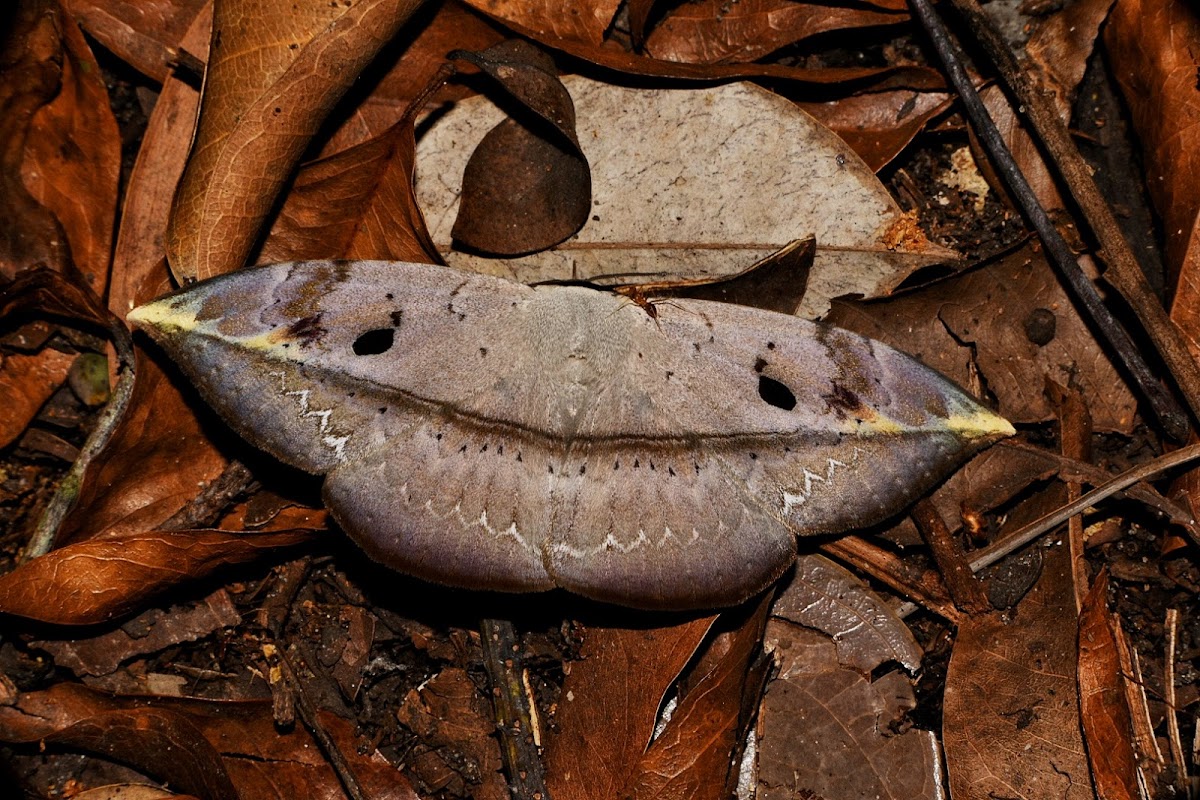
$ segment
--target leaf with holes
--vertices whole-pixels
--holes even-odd
[[[156,338],[230,424],[252,442],[301,469],[325,475],[324,499],[345,530],[378,561],[436,582],[505,591],[537,591],[560,587],[594,598],[642,607],[686,608],[738,603],[777,578],[796,557],[795,536],[854,528],[894,514],[970,453],[1012,432],[1012,427],[935,373],[893,349],[848,332],[781,314],[702,300],[672,299],[650,309],[617,295],[577,286],[529,286],[441,267],[393,262],[314,262],[280,264],[223,276],[138,308],[128,317]]]

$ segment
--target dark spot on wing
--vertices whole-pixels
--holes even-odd
[[[797,403],[795,395],[785,384],[761,374],[759,380],[758,392],[761,399],[769,405],[785,410],[793,410]]]
[[[301,318],[290,324],[286,333],[289,338],[299,341],[301,345],[311,345],[327,333],[326,329],[320,325],[322,313],[318,312]]]
[[[755,362],[754,367],[754,372],[761,374],[768,364],[768,362],[761,358],[757,358]]]
[[[832,381],[832,391],[821,396],[829,408],[836,413],[838,417],[843,419],[860,410],[863,406],[862,400],[858,394],[848,388],[838,381]]]
[[[353,343],[352,348],[355,355],[361,356],[381,354],[388,351],[394,345],[394,328],[381,328],[367,331],[357,337]]]

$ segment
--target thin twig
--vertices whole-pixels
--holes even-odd
[[[943,518],[931,501],[926,498],[917,502],[909,513],[934,557],[947,588],[956,606],[967,614],[976,615],[989,613],[993,609],[982,584],[970,568],[961,549],[953,538]]]
[[[1136,389],[1146,401],[1167,435],[1179,441],[1186,439],[1189,425],[1187,416],[1145,361],[1132,340],[1103,302],[1095,286],[1083,272],[1069,246],[1055,227],[1013,158],[1000,133],[974,88],[956,44],[928,0],[910,0],[915,15],[925,28],[963,105],[964,110],[974,130],[1025,216],[1041,239],[1051,262],[1065,285],[1100,334],[1115,352],[1116,360],[1123,364]]]
[[[1178,709],[1176,705],[1175,678],[1175,664],[1178,635],[1178,610],[1170,607],[1166,612],[1165,626],[1166,640],[1165,645],[1163,679],[1163,695],[1166,707],[1166,719],[1169,745],[1178,775],[1182,776],[1186,775],[1186,765],[1184,760],[1181,736],[1178,721]]]
[[[502,755],[509,780],[510,791],[514,800],[551,800],[545,784],[543,767],[536,740],[537,732],[533,719],[530,699],[527,691],[520,648],[512,622],[507,620],[483,619],[480,626],[485,668],[489,675]]]
[[[1175,467],[1200,458],[1200,444],[1193,444],[1162,456],[1129,470],[1105,484],[1085,494],[1077,500],[1019,529],[1012,534],[976,552],[970,562],[972,569],[977,572],[993,564],[1098,502],[1138,482]]]
[[[116,373],[117,379],[108,403],[98,418],[96,426],[86,439],[74,463],[59,484],[53,496],[40,518],[28,544],[19,556],[19,561],[24,562],[46,554],[53,548],[60,527],[77,500],[82,487],[84,474],[95,458],[107,445],[124,415],[132,396],[135,374],[135,361],[130,332],[113,317],[108,326],[118,362]]]
[[[850,535],[826,542],[820,548],[822,552],[870,576],[926,609],[935,613],[954,624],[960,624],[967,618],[958,609],[950,597],[940,576],[935,570],[924,570],[920,575],[914,575],[914,568],[895,555],[872,544],[857,536]]]
[[[256,484],[252,472],[237,459],[230,461],[217,479],[211,482],[195,497],[159,526],[163,530],[183,530],[193,528],[210,526],[216,523],[232,503],[248,494]]]
[[[278,662],[283,680],[287,681],[295,693],[296,708],[303,723],[329,761],[347,795],[352,800],[371,800],[357,779],[352,767],[336,742],[320,721],[317,707],[313,702],[306,689],[306,682],[301,680],[296,673],[286,650],[281,648],[278,653]]]
[[[1178,328],[1170,319],[1148,282],[1111,209],[1098,188],[1089,166],[1076,147],[1048,92],[1034,83],[1039,77],[1036,71],[1023,69],[989,17],[975,0],[949,0],[995,66],[1003,82],[1017,98],[1036,136],[1045,147],[1053,166],[1061,176],[1100,247],[1100,256],[1108,267],[1103,278],[1118,291],[1137,316],[1182,393],[1194,416],[1200,419],[1200,367],[1192,357]]]

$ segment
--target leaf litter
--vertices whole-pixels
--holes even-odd
[[[86,474],[51,553],[15,567],[56,475],[86,436],[92,411],[66,386],[65,364],[80,352],[104,353],[91,321],[6,317],[0,386],[24,403],[4,412],[11,431],[0,486],[4,552],[13,568],[0,582],[0,670],[12,687],[0,711],[0,739],[45,743],[59,772],[38,772],[44,789],[75,779],[69,751],[111,757],[193,796],[504,796],[507,788],[476,624],[483,614],[515,621],[551,796],[936,796],[944,767],[952,796],[1171,796],[1191,768],[1169,718],[1194,713],[1194,632],[1163,612],[1193,608],[1199,576],[1186,524],[1189,481],[1175,503],[1144,484],[1089,512],[1087,556],[1114,576],[1090,591],[1065,538],[1033,546],[1043,557],[1035,585],[1013,608],[977,617],[930,603],[906,624],[895,611],[926,596],[909,575],[871,569],[868,589],[853,572],[804,560],[767,613],[767,599],[716,618],[667,618],[439,589],[381,572],[352,551],[326,523],[313,484],[280,468],[235,439],[153,349],[141,349],[131,409]],[[469,76],[434,89],[433,101],[414,108],[449,49],[481,50],[516,32],[560,55],[583,77],[568,78],[594,195],[615,208],[637,196],[635,153],[596,158],[589,148],[627,115],[626,136],[609,147],[649,144],[686,128],[694,106],[663,126],[662,99],[741,93],[735,117],[765,120],[777,115],[811,132],[812,151],[770,158],[762,147],[734,152],[785,176],[841,155],[864,189],[860,205],[813,204],[843,223],[815,221],[789,194],[727,175],[637,208],[677,207],[699,224],[673,240],[617,228],[600,242],[715,248],[731,272],[809,233],[826,247],[857,224],[915,222],[937,257],[897,259],[879,228],[850,246],[882,251],[887,276],[812,293],[807,315],[834,318],[916,354],[1021,424],[1026,449],[1002,447],[976,457],[931,499],[966,557],[1023,519],[1062,502],[1058,482],[1101,483],[1114,472],[1151,459],[1162,442],[1031,244],[1012,248],[1018,224],[1001,195],[988,194],[981,216],[969,196],[939,182],[952,153],[969,143],[936,73],[907,39],[903,3],[807,8],[812,20],[781,28],[734,27],[741,21],[712,3],[654,11],[651,3],[576,3],[577,17],[521,1],[481,6],[484,16],[457,3],[427,4],[401,36],[408,50],[381,41],[349,45],[363,63],[381,47],[376,83],[350,92],[315,144],[306,130],[282,151],[270,136],[271,103],[252,96],[234,125],[212,113],[216,141],[247,135],[259,147],[246,164],[264,172],[214,205],[170,212],[198,95],[181,54],[207,60],[206,19],[193,2],[156,3],[168,25],[133,20],[122,3],[19,3],[42,37],[0,64],[0,86],[20,86],[19,70],[44,70],[52,86],[59,63],[94,77],[99,70],[71,28],[76,21],[111,53],[152,79],[142,87],[157,98],[136,167],[122,197],[115,182],[115,124],[62,67],[64,88],[4,102],[45,105],[53,95],[57,122],[27,129],[32,112],[6,117],[4,181],[24,181],[9,197],[4,273],[10,276],[40,261],[107,297],[118,314],[166,290],[168,220],[191,254],[175,260],[185,276],[237,269],[246,259],[403,258],[425,262],[466,257],[450,249],[448,202],[422,198],[423,152],[442,125],[470,126],[434,173],[453,188],[477,141],[504,116],[493,109],[495,92]],[[1069,95],[1092,47],[1104,46],[1131,109],[1164,228],[1171,273],[1180,275],[1172,316],[1188,329],[1193,317],[1189,170],[1165,170],[1188,99],[1173,93],[1171,64],[1195,40],[1195,16],[1174,2],[1155,21],[1178,35],[1153,49],[1136,26],[1151,20],[1117,5],[1101,41],[1094,34],[1105,3],[1072,3],[1038,21],[1031,48],[1043,79]],[[1056,453],[1059,413],[1044,392],[1046,378],[1079,391],[1097,431],[1089,464]],[[907,518],[881,527],[869,542],[929,577],[925,546]],[[674,177],[719,155],[722,140],[681,134],[657,154]],[[718,91],[646,78],[772,78],[789,99],[730,83]],[[298,117],[320,121],[334,87],[315,86],[288,96]],[[236,54],[251,11],[223,2],[223,44]],[[960,274],[922,285],[937,274],[924,266],[994,255]],[[734,237],[700,224],[745,218],[771,227]],[[8,772],[33,779],[33,751],[16,748]],[[539,273],[493,260],[486,269],[535,281]],[[953,640],[944,686],[933,644]],[[112,216],[123,207],[109,282]],[[800,108],[843,133],[843,143],[801,114]],[[1173,114],[1148,116],[1161,91]],[[445,97],[461,101],[412,125]],[[236,192],[259,192],[244,217]],[[855,30],[874,15],[898,22]],[[618,251],[619,273],[638,253]]]

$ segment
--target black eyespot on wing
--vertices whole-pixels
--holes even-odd
[[[394,345],[394,328],[382,328],[367,331],[356,338],[352,346],[354,354],[359,356],[380,354],[386,352]]]
[[[772,406],[785,410],[791,410],[796,407],[797,401],[795,395],[785,384],[761,374],[759,380],[758,393],[762,400]]]

